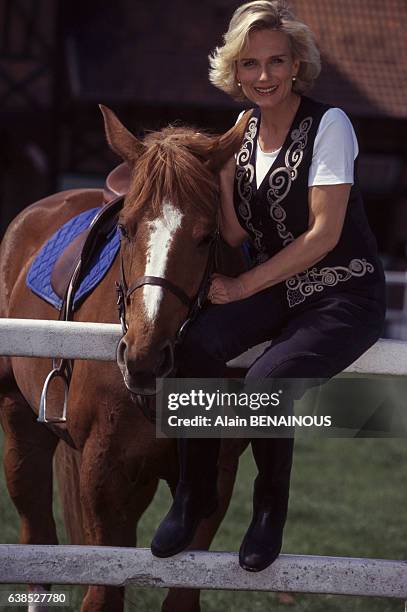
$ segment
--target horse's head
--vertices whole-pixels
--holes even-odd
[[[122,235],[120,251],[125,299],[125,333],[118,346],[117,361],[128,389],[137,394],[155,394],[155,378],[167,376],[174,368],[174,348],[180,328],[187,318],[200,292],[217,231],[219,204],[218,171],[240,146],[246,122],[241,122],[221,137],[208,136],[185,127],[170,127],[148,135],[142,143],[126,129],[110,109],[101,106],[104,115],[107,138],[111,148],[127,162],[131,171],[131,185],[118,221]]]

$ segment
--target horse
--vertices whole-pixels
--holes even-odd
[[[114,281],[121,277],[120,266],[129,286],[142,277],[151,276],[166,280],[161,284],[142,284],[127,297],[124,318],[124,334],[117,348],[117,363],[78,360],[74,364],[69,388],[66,426],[37,423],[41,390],[50,368],[48,359],[13,357],[0,357],[0,414],[5,436],[4,464],[8,491],[20,517],[20,544],[58,544],[52,509],[53,487],[53,458],[58,445],[57,467],[67,527],[73,542],[90,545],[137,546],[136,524],[152,500],[160,478],[165,480],[174,493],[178,477],[178,461],[175,439],[156,438],[154,425],[139,408],[137,398],[149,395],[149,406],[154,408],[155,377],[169,375],[174,367],[174,345],[180,328],[188,315],[188,303],[197,295],[206,268],[219,213],[219,169],[239,149],[246,126],[243,120],[222,136],[206,135],[191,128],[170,126],[138,140],[109,108],[102,107],[107,143],[126,163],[130,171],[130,184],[118,222],[121,232],[120,252],[105,277],[74,313],[75,321],[110,323],[118,321]],[[27,207],[10,225],[0,247],[0,317],[56,320],[59,312],[26,287],[27,273],[38,250],[67,220],[100,204],[103,198],[101,189],[74,189],[49,196]],[[207,549],[228,507],[240,454],[248,443],[240,440],[224,440],[219,460],[219,507],[213,515],[202,522],[190,548]],[[123,611],[124,589],[110,586],[89,586],[80,607],[82,612]],[[196,612],[200,610],[198,590],[170,589],[161,608],[167,612]],[[174,286],[189,299],[182,301]]]

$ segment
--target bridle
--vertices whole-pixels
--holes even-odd
[[[220,239],[219,224],[217,224],[217,228],[210,239],[208,256],[203,276],[197,293],[193,298],[189,297],[183,289],[171,281],[163,277],[151,276],[140,276],[129,287],[126,280],[125,275],[122,251],[120,249],[120,280],[116,281],[117,303],[119,318],[124,336],[128,330],[126,319],[126,308],[129,304],[132,294],[138,289],[147,285],[160,287],[176,296],[188,309],[187,317],[178,330],[174,340],[167,339],[166,345],[171,349],[172,358],[176,360],[176,350],[181,344],[187,330],[202,308],[208,294],[212,272],[218,268],[218,263]],[[137,398],[139,406],[145,417],[154,424],[156,420],[156,411],[150,408],[148,399],[152,394],[137,393]],[[173,366],[172,375],[176,370],[175,360]]]
[[[218,266],[218,257],[220,237],[218,227],[211,238],[208,256],[203,276],[197,293],[194,298],[190,298],[183,289],[170,281],[162,277],[150,276],[143,276],[139,277],[128,287],[125,276],[122,253],[120,250],[120,281],[116,282],[117,300],[117,304],[120,322],[122,327],[123,335],[127,334],[128,327],[126,321],[126,306],[129,305],[130,297],[137,289],[146,285],[159,286],[175,295],[188,309],[188,313],[186,318],[179,328],[174,341],[168,340],[167,343],[171,348],[171,352],[174,358],[175,350],[181,343],[189,326],[196,317],[201,309],[207,297],[212,273]],[[139,406],[144,415],[150,422],[155,423],[156,417],[156,412],[149,406],[147,394],[137,393]],[[174,362],[173,371],[177,368]]]
[[[127,333],[128,329],[126,321],[126,308],[129,304],[131,295],[139,288],[148,285],[159,286],[164,289],[169,291],[179,299],[188,309],[187,317],[178,330],[174,341],[170,342],[174,348],[181,343],[190,324],[194,320],[201,309],[207,297],[212,273],[217,266],[220,236],[217,228],[210,240],[208,257],[205,269],[197,294],[191,299],[184,290],[166,278],[153,276],[143,276],[139,277],[128,287],[125,276],[122,253],[120,251],[120,281],[116,282],[117,300],[117,304],[120,322],[122,327],[123,335]]]

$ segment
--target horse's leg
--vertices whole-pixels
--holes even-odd
[[[79,485],[80,463],[81,457],[80,452],[63,443],[59,444],[55,454],[54,463],[54,469],[57,479],[57,487],[63,513],[65,531],[68,537],[70,544],[80,545],[84,543],[82,512]]]
[[[229,506],[238,467],[239,457],[247,446],[250,440],[226,439],[222,442],[218,465],[218,508],[209,518],[202,521],[199,526],[192,542],[188,549],[195,550],[208,550],[217,530],[223,519]],[[162,606],[162,612],[200,612],[200,589],[174,589],[169,590]]]
[[[59,439],[43,425],[36,422],[36,417],[17,388],[12,377],[0,376],[0,417],[5,436],[4,457],[4,467],[8,491],[21,519],[20,532],[20,544],[58,544],[52,506],[52,458]],[[49,589],[49,585],[31,585],[30,590],[39,592]],[[29,610],[46,610],[46,608],[30,606]]]
[[[158,478],[138,478],[134,480],[129,476],[130,470],[133,474],[138,471],[133,464],[130,468],[120,456],[120,449],[112,449],[111,441],[98,435],[89,437],[83,452],[80,473],[80,484],[85,540],[87,545],[122,546],[136,546],[136,532],[137,522],[152,500],[158,484]],[[89,586],[81,608],[81,612],[122,612],[124,604],[124,588],[105,586]],[[112,442],[117,445],[118,439]]]

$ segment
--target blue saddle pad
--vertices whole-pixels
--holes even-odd
[[[55,263],[62,252],[83,230],[87,229],[101,208],[93,208],[82,213],[68,221],[54,234],[42,248],[34,260],[28,272],[26,280],[27,286],[37,295],[55,307],[60,310],[62,306],[62,301],[56,294],[51,285],[51,274]],[[120,247],[120,237],[116,226],[107,237],[105,244],[93,257],[88,270],[74,296],[74,309],[78,306],[89,293],[93,290],[106,274],[114,260]]]

